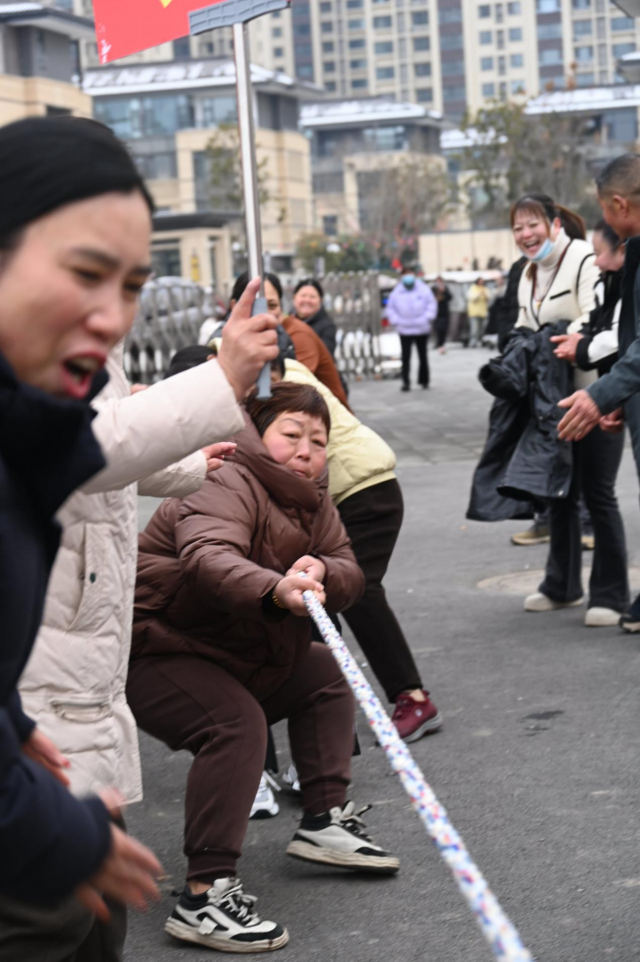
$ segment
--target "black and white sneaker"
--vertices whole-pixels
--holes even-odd
[[[210,889],[201,895],[193,895],[187,885],[165,926],[165,931],[173,937],[225,952],[246,953],[274,951],[286,945],[289,939],[288,931],[272,921],[262,921],[253,910],[256,898],[243,892],[242,884],[237,877],[215,880]]]
[[[372,807],[368,806],[356,813],[354,803],[348,801],[342,810],[337,806],[324,815],[314,816],[305,815],[287,850],[287,854],[300,859],[355,870],[386,874],[394,874],[400,869],[400,860],[373,843],[364,830],[364,825],[361,816]]]

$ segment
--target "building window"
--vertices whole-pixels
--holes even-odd
[[[333,32],[333,22],[328,21],[326,22],[322,22],[321,29],[322,33],[329,33]]]
[[[334,42],[332,41],[322,42],[322,53],[334,53]]]
[[[331,92],[335,92],[336,90],[336,82],[334,81],[327,81],[324,85],[326,91]]]
[[[416,77],[426,77],[431,76],[432,69],[430,63],[415,63],[414,66],[414,73]]]
[[[359,9],[363,7],[363,0],[347,0],[347,9]]]
[[[486,83],[482,85],[482,93],[483,97],[487,98],[491,98],[495,97],[495,83]]]
[[[542,24],[538,24],[537,31],[538,41],[543,40],[562,39],[562,25],[559,21],[558,23]]]
[[[348,26],[349,30],[364,30],[364,20],[360,19],[348,20]]]
[[[299,65],[296,69],[296,73],[299,78],[304,79],[313,79],[313,65]]]
[[[274,48],[273,55],[273,56],[277,58],[285,56],[284,55],[284,48],[280,47]]]
[[[421,88],[416,90],[416,98],[419,103],[432,102],[433,98],[433,92],[431,88]]]
[[[492,42],[493,36],[491,31],[481,31],[479,36],[480,44],[483,45],[490,45]]]
[[[356,39],[354,40],[350,40],[348,45],[351,50],[357,49],[361,49],[365,48],[366,43],[364,39]]]
[[[505,100],[507,96],[507,86],[506,82],[501,82],[499,86],[499,95],[502,100]]]
[[[394,46],[392,41],[385,41],[381,42],[376,42],[374,46],[374,50],[376,54],[380,55],[389,54],[393,53]]]
[[[506,73],[506,59],[503,55],[498,58],[498,72],[500,76],[504,76]]]
[[[380,67],[376,69],[376,77],[378,80],[393,79],[395,76],[395,71],[394,67]]]
[[[518,42],[522,41],[522,29],[518,27],[519,28],[509,28],[509,42]]]
[[[306,23],[293,24],[293,34],[295,38],[310,36],[310,25]]]
[[[524,93],[524,80],[515,80],[511,82],[511,90],[512,94],[516,95],[520,95]]]
[[[281,27],[277,27],[272,29],[272,37],[274,38],[278,38],[282,37],[283,33],[283,31]]]
[[[320,3],[320,13],[330,13],[332,9],[332,3],[328,0],[323,0],[325,1]]]
[[[466,87],[463,83],[462,85],[443,85],[443,100],[446,102],[451,102],[464,101],[466,98]]]
[[[618,44],[614,44],[612,47],[613,55],[616,59],[617,58],[624,56],[624,55],[635,51],[636,48],[634,43],[622,43]]]
[[[439,12],[439,19],[441,23],[452,23],[461,22],[462,18],[462,11],[460,7],[455,7],[451,8],[441,8]]]
[[[510,66],[513,68],[520,68],[524,67],[524,58],[522,54],[512,54],[510,57]]]
[[[579,87],[586,86],[586,87],[595,85],[595,74],[591,72],[587,72],[585,73],[578,73],[575,78],[576,82]]]
[[[478,9],[478,14],[479,18],[489,18],[491,15],[491,9],[490,5],[481,5]]]
[[[562,54],[562,50],[555,48],[542,50],[539,53],[539,64],[542,66],[546,66],[560,64],[563,62]]]
[[[541,14],[559,12],[560,10],[560,0],[537,0],[536,7],[538,13]]]
[[[574,22],[573,29],[574,39],[578,39],[582,37],[591,36],[593,32],[593,25],[591,20],[580,20]]]
[[[323,63],[323,70],[328,73],[329,72],[335,72],[335,61],[328,61]]]
[[[508,15],[521,15],[521,4],[520,0],[517,2],[508,2]]]
[[[441,64],[441,68],[442,76],[464,76],[465,71],[464,68],[464,62],[461,60],[457,60],[453,61],[443,61]]]
[[[176,60],[183,60],[190,59],[191,54],[190,49],[190,39],[188,36],[179,39],[173,42],[173,58]]]
[[[355,59],[350,61],[350,68],[354,70],[367,69],[367,59]]]
[[[389,29],[392,25],[392,20],[391,16],[377,16],[373,18],[373,25],[375,29]]]
[[[336,236],[338,232],[338,219],[337,215],[325,215],[323,218],[323,231],[326,236]]]
[[[458,33],[451,35],[442,35],[440,38],[440,49],[449,51],[463,48],[463,38],[462,33],[460,30]]]
[[[572,4],[574,9],[589,9],[591,6],[591,0],[572,0]]]
[[[621,16],[611,18],[611,29],[614,31],[634,30],[634,19],[630,17]]]
[[[351,89],[362,89],[367,87],[368,83],[367,79],[355,79],[351,81]]]
[[[413,39],[413,48],[414,52],[426,51],[430,51],[430,39],[427,35],[422,37],[417,37]]]
[[[481,60],[481,71],[489,71],[493,70],[494,66],[494,61],[492,57],[482,57]]]
[[[428,11],[413,11],[411,17],[412,15],[412,22],[413,26],[421,26],[428,25],[429,21],[429,16]]]

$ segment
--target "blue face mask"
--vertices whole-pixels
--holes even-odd
[[[405,287],[410,288],[414,287],[415,281],[415,275],[411,274],[406,274],[402,276],[402,282]]]
[[[553,242],[548,238],[547,238],[544,243],[535,255],[528,258],[534,262],[539,262],[543,260],[550,255],[554,248]]]

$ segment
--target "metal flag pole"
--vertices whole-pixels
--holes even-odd
[[[261,224],[253,102],[249,51],[248,26],[245,21],[233,24],[233,39],[236,80],[238,123],[245,216],[249,278],[260,276],[262,280],[259,297],[254,301],[253,314],[266,313],[267,305],[264,290]],[[270,395],[270,365],[266,364],[261,372],[258,381],[258,397],[267,399]]]
[[[263,277],[262,241],[254,116],[254,108],[248,35],[248,22],[255,17],[288,7],[288,0],[227,0],[209,7],[190,12],[190,33],[195,34],[224,26],[232,26],[236,80],[238,125],[245,218],[249,277]],[[258,378],[258,397],[270,397],[270,365],[266,364]],[[253,314],[266,312],[267,304],[264,295],[264,279],[262,279],[260,294],[254,301]]]

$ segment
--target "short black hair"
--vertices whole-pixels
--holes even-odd
[[[215,353],[214,349],[207,345],[190,345],[180,349],[175,353],[165,374],[164,379],[169,378],[192,368],[206,362],[211,355]]]
[[[236,278],[231,294],[231,300],[237,302],[242,296],[249,282],[249,274],[246,270]],[[267,271],[263,276],[264,280],[269,282],[273,286],[281,302],[283,297],[283,290],[281,282],[277,275]]]
[[[310,286],[314,288],[322,301],[324,298],[324,292],[320,282],[315,279],[316,278],[309,277],[298,282],[294,290],[294,297],[303,287]]]
[[[640,155],[628,153],[620,156],[609,162],[599,173],[596,178],[597,191],[600,196],[609,196],[617,194],[628,199],[640,197]]]

